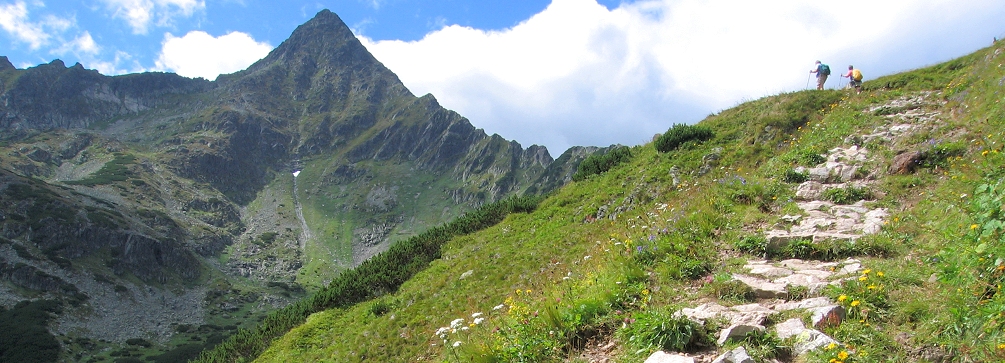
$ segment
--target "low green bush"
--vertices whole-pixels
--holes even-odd
[[[795,240],[778,248],[767,248],[766,257],[778,259],[797,258],[803,259],[832,260],[843,258],[861,256],[888,257],[895,254],[895,246],[890,239],[881,234],[868,236],[855,240],[831,239],[816,242],[806,239]]]
[[[751,235],[749,236],[745,236],[734,242],[733,247],[742,252],[760,256],[766,254],[768,240],[763,235]]]
[[[656,149],[661,152],[669,152],[677,149],[688,142],[701,143],[710,140],[715,136],[713,131],[706,127],[698,125],[674,124],[669,130],[658,137],[654,142]]]
[[[789,169],[785,171],[782,180],[788,183],[803,183],[809,179],[809,174],[805,172],[798,172],[793,169]]]
[[[672,310],[664,308],[656,308],[642,311],[633,315],[634,321],[619,331],[623,341],[634,348],[640,350],[662,350],[679,352],[694,351],[709,345],[711,339],[704,326],[697,323],[680,314],[674,314]]]
[[[617,165],[631,160],[632,155],[630,147],[624,146],[615,146],[604,152],[598,152],[590,155],[579,164],[577,171],[571,178],[575,181],[581,181],[592,175],[602,174]]]
[[[931,145],[927,150],[922,151],[921,155],[918,161],[919,165],[926,168],[940,168],[945,169],[949,167],[949,159],[964,156],[967,150],[967,144],[960,142],[949,142],[947,143],[940,143]]]
[[[81,180],[65,182],[68,184],[90,186],[108,184],[128,180],[132,173],[128,167],[136,162],[136,156],[125,154],[117,154],[114,159],[108,162],[100,169],[89,177]]]
[[[837,204],[851,204],[861,200],[873,199],[873,195],[869,189],[865,188],[848,186],[843,188],[836,188],[828,189],[823,192],[823,197],[827,200],[829,200]]]

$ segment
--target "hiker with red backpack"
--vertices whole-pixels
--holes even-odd
[[[862,81],[863,76],[860,70],[856,69],[850,64],[848,67],[848,72],[841,76],[849,78],[849,82],[848,87],[853,87],[856,89],[857,93],[861,93],[861,89]]]
[[[816,73],[817,81],[817,90],[822,90],[825,82],[827,78],[831,73],[829,66],[825,64],[822,64],[818,59],[815,63],[816,65],[815,69],[811,70],[810,69],[810,73]]]

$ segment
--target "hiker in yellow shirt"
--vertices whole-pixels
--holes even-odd
[[[857,93],[861,93],[862,78],[863,78],[862,74],[860,70],[856,69],[850,64],[848,67],[848,72],[841,76],[849,78],[848,87],[854,87]]]

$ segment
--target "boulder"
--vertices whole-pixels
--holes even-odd
[[[700,305],[694,308],[683,308],[676,314],[680,314],[697,323],[702,324],[707,320],[728,312],[729,308],[723,306],[713,302]]]
[[[662,351],[657,351],[648,357],[643,363],[693,363],[695,362],[694,358],[680,355],[672,354],[667,353]]]
[[[723,354],[715,359],[712,363],[756,363],[750,356],[747,352],[745,348],[741,346]]]
[[[793,318],[781,323],[775,325],[774,327],[776,334],[780,339],[784,339],[801,334],[801,333],[807,329],[801,319],[797,318]]]
[[[742,338],[748,333],[756,331],[762,331],[766,328],[760,325],[734,324],[720,331],[717,341],[717,345],[721,346],[733,339]]]
[[[795,343],[793,344],[792,351],[795,356],[801,356],[811,351],[828,345],[832,343],[837,344],[837,341],[823,333],[817,330],[811,329],[806,329],[795,335]]]
[[[837,326],[846,318],[846,310],[844,307],[836,305],[832,305],[830,306],[825,306],[811,309],[812,313],[811,320],[815,328],[822,329],[826,327]]]
[[[919,151],[908,151],[897,155],[892,160],[890,168],[890,172],[894,174],[912,174],[920,163],[923,154]]]
[[[787,296],[786,285],[784,284],[775,283],[759,278],[737,274],[733,274],[733,278],[743,283],[751,288],[757,298],[784,298]]]
[[[787,276],[792,275],[792,271],[788,269],[775,267],[768,265],[746,265],[745,268],[749,269],[749,273],[754,275],[758,275],[767,278],[774,278],[783,277]]]
[[[796,189],[795,196],[797,200],[803,200],[807,201],[812,200],[819,200],[822,196],[825,189],[824,185],[821,182],[812,180],[801,183]]]
[[[790,302],[779,304],[774,307],[774,310],[779,311],[786,311],[800,309],[808,309],[829,306],[833,305],[829,298],[825,297],[819,297],[802,300],[797,302]]]

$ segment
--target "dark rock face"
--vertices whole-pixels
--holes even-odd
[[[255,192],[268,182],[269,171],[288,159],[287,147],[290,137],[268,126],[269,121],[253,114],[234,111],[223,111],[212,118],[215,125],[212,130],[226,136],[209,144],[188,144],[171,148],[166,152],[172,156],[170,164],[179,175],[198,181],[209,183],[236,203],[244,205],[254,198]]]
[[[187,94],[207,90],[211,85],[208,81],[190,79],[167,73],[149,73],[112,77],[103,76],[94,70],[86,70],[79,63],[68,68],[59,60],[24,70],[17,70],[12,67],[0,67],[1,72],[19,72],[20,76],[0,94],[0,129],[35,129],[46,130],[56,128],[87,128],[94,122],[126,114],[134,114],[157,106],[166,101],[160,97],[166,94]]]
[[[0,200],[4,206],[4,219],[0,221],[5,238],[26,240],[48,257],[58,263],[63,259],[77,259],[90,256],[101,257],[116,274],[129,273],[145,281],[163,283],[173,279],[188,281],[198,278],[201,273],[200,263],[189,249],[175,240],[175,236],[159,236],[155,237],[143,235],[126,220],[115,218],[114,213],[91,207],[85,207],[83,201],[74,196],[39,183],[20,178],[0,169]],[[98,215],[112,216],[102,218]]]
[[[0,279],[8,281],[19,287],[42,292],[59,293],[70,295],[79,293],[75,286],[66,282],[59,278],[45,273],[32,266],[21,263],[9,264],[0,260]]]

